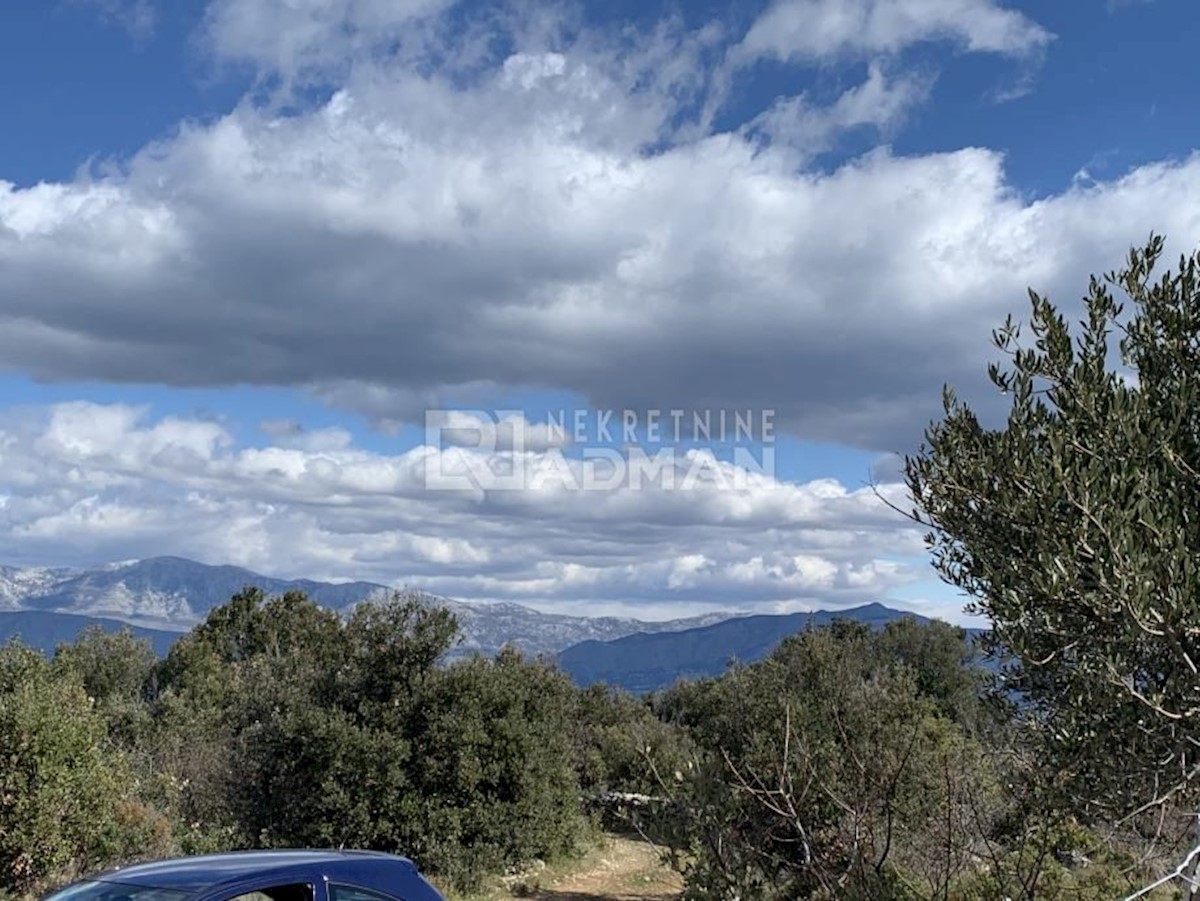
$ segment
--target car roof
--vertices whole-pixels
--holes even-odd
[[[407,858],[379,852],[348,850],[273,850],[240,852],[175,858],[120,867],[94,877],[96,881],[114,882],[190,892],[215,890],[225,885],[236,885],[259,877],[280,880],[280,884],[315,873],[332,881],[346,880],[365,888],[372,888],[395,896],[411,881],[423,882],[414,864]]]

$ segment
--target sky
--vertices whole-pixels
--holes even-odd
[[[985,382],[992,330],[1009,314],[1025,315],[1030,286],[1072,311],[1093,272],[1109,271],[1152,232],[1166,234],[1170,258],[1200,243],[1200,169],[1195,92],[1200,66],[1187,38],[1200,23],[1200,6],[1181,0],[1081,0],[1071,3],[982,0],[755,0],[751,2],[472,2],[451,0],[9,0],[0,12],[0,563],[76,567],[169,553],[286,577],[373,580],[471,601],[506,600],[558,612],[665,618],[712,610],[778,612],[882,602],[963,622],[962,599],[936,581],[917,531],[888,505],[906,505],[895,455],[913,451],[949,383],[986,414],[1001,408]],[[754,421],[744,435],[694,428],[723,414]],[[634,417],[631,433],[606,433],[605,417]]]

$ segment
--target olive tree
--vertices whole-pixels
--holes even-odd
[[[930,426],[921,449],[906,460],[906,477],[940,577],[967,594],[972,610],[991,619],[993,646],[1009,657],[1005,687],[1036,726],[1062,792],[1081,811],[1128,813],[1181,798],[1200,773],[1200,270],[1200,256],[1183,257],[1176,271],[1155,275],[1164,240],[1153,236],[1144,247],[1132,251],[1122,270],[1090,279],[1082,320],[1075,326],[1047,299],[1031,291],[1030,342],[1011,318],[993,336],[1005,359],[989,367],[990,380],[1007,400],[1007,418],[992,426],[947,388],[942,418]]]

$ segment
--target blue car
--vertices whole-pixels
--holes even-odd
[[[362,851],[296,851],[243,852],[172,859],[117,868],[74,884],[45,897],[44,901],[446,901],[421,875],[409,859],[388,854]]]

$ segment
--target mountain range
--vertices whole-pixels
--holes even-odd
[[[156,557],[83,570],[0,567],[0,642],[17,633],[29,644],[48,650],[60,641],[71,641],[89,624],[128,625],[160,647],[204,619],[208,612],[247,586],[259,587],[271,596],[297,588],[325,607],[348,612],[356,603],[385,599],[394,589],[370,582],[333,583],[272,578],[235,566],[213,566],[178,557]],[[471,603],[432,597],[431,602],[450,609],[458,619],[463,638],[454,653],[493,653],[510,643],[531,654],[554,654],[569,646],[585,640],[609,640],[640,632],[681,631],[728,619],[732,614],[719,613],[660,622],[614,617],[585,617],[545,613],[513,603]]]
[[[585,617],[546,613],[513,603],[469,603],[430,596],[429,601],[455,613],[463,638],[450,655],[493,654],[508,644],[533,655],[555,655],[561,668],[582,686],[604,681],[637,692],[656,690],[680,679],[719,675],[733,659],[748,663],[762,658],[790,634],[846,616],[878,627],[909,614],[876,603],[846,610],[778,615],[714,614],[659,622],[613,617]],[[161,656],[182,634],[241,589],[255,585],[271,596],[298,588],[324,606],[347,613],[358,603],[386,599],[393,589],[370,582],[333,583],[272,578],[234,566],[213,566],[178,557],[155,557],[82,570],[0,567],[0,643],[18,635],[25,643],[48,652],[62,642],[72,641],[88,626],[116,629],[127,626],[148,641]]]

